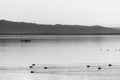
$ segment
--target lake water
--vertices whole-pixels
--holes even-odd
[[[120,62],[120,36],[118,35],[104,35],[86,36],[82,35],[82,36],[77,35],[67,36],[66,35],[60,36],[54,36],[56,35],[51,36],[27,35],[28,36],[22,35],[23,36],[17,35],[0,35],[0,66],[3,67],[15,67],[20,66],[27,67],[32,64],[34,63],[37,64],[67,64],[92,63],[105,63],[110,64],[108,63],[115,64],[119,64]],[[119,76],[115,77],[115,76],[104,77],[104,79],[101,79],[99,75],[99,77],[97,76],[91,77],[87,75],[82,76],[78,75],[70,75],[50,74],[31,74],[28,72],[14,72],[8,71],[9,72],[4,71],[6,72],[0,72],[0,80],[119,80],[120,78]],[[22,42],[20,41],[24,39],[29,39],[32,41],[30,42]]]

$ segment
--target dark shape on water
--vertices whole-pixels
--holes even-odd
[[[22,42],[31,42],[31,40],[25,39],[23,40],[20,41]]]
[[[33,66],[30,66],[30,68],[33,68]]]
[[[112,66],[112,64],[108,64],[108,66]]]
[[[101,67],[98,67],[99,70],[101,70]]]
[[[44,69],[47,69],[47,67],[44,67]]]
[[[102,51],[102,49],[99,50]]]
[[[91,65],[87,65],[87,68],[91,67],[89,66]]]
[[[35,66],[35,64],[32,64],[32,66]]]
[[[30,73],[34,73],[34,71],[30,71]]]

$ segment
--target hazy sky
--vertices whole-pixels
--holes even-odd
[[[37,23],[44,24],[70,24],[87,25],[99,25],[115,27],[120,27],[120,7],[120,0],[0,0],[0,19],[5,19],[15,21],[21,21]]]

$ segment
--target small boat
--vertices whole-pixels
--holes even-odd
[[[30,42],[32,41],[28,39],[25,39],[21,40],[21,42]]]

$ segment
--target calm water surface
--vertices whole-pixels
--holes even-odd
[[[120,36],[118,35],[108,35],[96,36],[98,35],[92,36],[48,36],[35,36],[31,35],[27,36],[19,36],[14,35],[10,36],[9,35],[5,36],[1,35],[0,38],[0,66],[4,67],[5,66],[9,67],[14,66],[28,66],[34,63],[39,64],[68,64],[91,63],[120,63]],[[120,78],[118,77],[104,77],[104,79],[102,79],[97,76],[92,77],[88,76],[72,75],[68,75],[48,74],[31,74],[28,72],[4,72],[0,72],[0,80],[119,80]],[[30,42],[21,42],[21,39],[29,39],[32,41]]]

